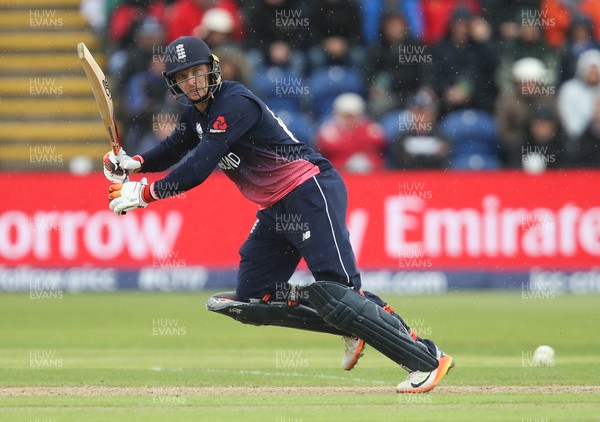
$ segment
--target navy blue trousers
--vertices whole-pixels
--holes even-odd
[[[257,220],[249,236],[239,251],[241,257],[237,283],[237,295],[241,300],[257,298],[287,289],[287,283],[302,258],[306,261],[308,267],[316,281],[334,281],[361,290],[360,274],[357,268],[346,225],[347,199],[347,191],[344,181],[336,170],[332,169],[319,174],[303,183],[271,207],[257,212]]]
[[[316,281],[330,281],[337,282],[361,291],[361,280],[350,241],[346,224],[347,202],[347,191],[344,181],[336,170],[332,169],[317,175],[303,183],[271,207],[257,212],[257,220],[250,234],[239,251],[241,257],[237,280],[236,294],[240,300],[247,301],[251,298],[263,298],[266,294],[279,301],[285,301],[289,296],[288,282],[303,257]],[[365,297],[388,311],[402,323],[409,332],[411,331],[402,318],[397,314],[378,296],[369,292],[361,292]],[[435,357],[435,347],[432,341],[415,336],[415,340],[423,342]],[[300,296],[300,301],[308,305],[312,306]]]

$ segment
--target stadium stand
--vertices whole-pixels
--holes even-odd
[[[331,114],[334,98],[345,92],[355,92],[366,101],[366,114],[381,124],[389,140],[399,136],[399,122],[411,96],[423,89],[433,92],[439,111],[436,124],[450,113],[470,110],[489,113],[497,126],[492,138],[479,140],[481,144],[500,144],[484,154],[483,169],[515,167],[507,150],[520,148],[521,137],[510,140],[507,131],[512,123],[504,111],[512,112],[524,122],[530,111],[529,103],[553,102],[564,84],[573,76],[575,59],[590,49],[598,55],[598,15],[583,2],[570,12],[561,9],[556,1],[449,0],[443,3],[414,0],[393,4],[383,1],[347,0],[343,2],[257,1],[220,0],[196,5],[201,16],[216,16],[231,13],[231,23],[212,19],[209,25],[194,21],[193,34],[224,30],[227,36],[213,38],[205,36],[221,60],[225,79],[239,80],[264,99],[267,104],[314,146],[316,130]],[[149,64],[167,40],[158,35],[168,30],[172,15],[180,6],[192,4],[187,0],[108,1],[104,2],[69,0],[6,0],[0,7],[0,170],[65,170],[72,159],[83,155],[95,162],[106,150],[105,134],[89,87],[74,52],[79,40],[86,43],[111,80],[122,140],[128,151],[140,142],[144,119],[171,107],[167,102],[150,107],[136,92],[149,89],[160,100],[163,85]],[[512,66],[517,60],[537,58],[543,61],[547,70],[544,77],[529,78],[527,85],[535,92],[523,99],[524,88],[513,83]],[[564,157],[580,157],[577,140],[569,139]],[[381,23],[391,17],[406,24],[390,26],[387,40]],[[469,167],[469,154],[457,161],[455,150],[451,167]],[[597,92],[585,87],[590,104],[596,104]],[[565,116],[558,114],[557,130],[563,130]],[[142,84],[152,75],[152,88]],[[145,18],[154,18],[153,25],[147,25]],[[475,138],[466,149],[476,148]],[[157,37],[145,41],[147,32]],[[550,29],[545,21],[557,23]],[[486,137],[493,133],[483,128]]]
[[[79,63],[76,51],[77,42],[84,41],[102,66],[105,62],[102,45],[97,36],[90,31],[79,13],[79,0],[6,0],[0,7],[0,169],[51,170],[65,169],[72,158],[79,156],[101,156],[106,147],[105,133],[91,90]]]

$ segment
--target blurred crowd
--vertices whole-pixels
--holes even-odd
[[[450,169],[467,170],[517,168],[538,172],[553,168],[600,167],[600,0],[332,0],[310,1],[288,0],[83,0],[82,13],[106,42],[108,64],[128,154],[139,153],[160,141],[174,128],[181,106],[169,97],[162,74],[164,46],[181,35],[194,35],[204,39],[220,60],[224,79],[240,81],[261,97],[297,136],[319,150],[339,168],[360,173],[381,169]]]

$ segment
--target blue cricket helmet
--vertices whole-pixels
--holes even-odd
[[[211,98],[214,91],[220,84],[221,71],[218,58],[211,51],[207,44],[202,40],[193,36],[184,36],[178,38],[170,43],[167,47],[164,57],[166,68],[163,73],[170,91],[173,96],[178,99],[186,95],[175,80],[175,75],[179,72],[201,64],[208,64],[211,70],[206,74],[208,77],[208,86],[209,93],[199,100],[192,102],[197,103],[204,102]]]

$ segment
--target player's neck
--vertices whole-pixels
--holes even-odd
[[[204,102],[195,104],[195,106],[199,112],[203,114],[206,112],[208,105],[208,101],[206,101]]]

